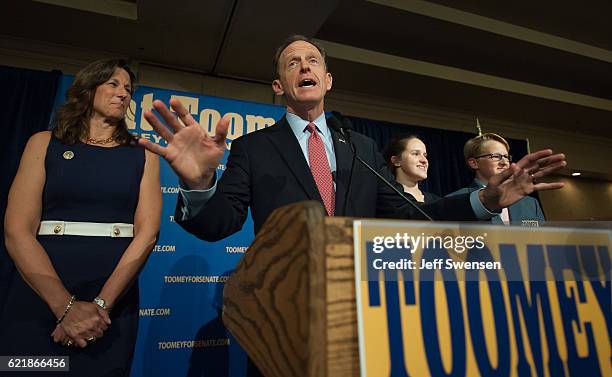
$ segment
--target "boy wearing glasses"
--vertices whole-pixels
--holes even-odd
[[[509,143],[502,137],[493,133],[485,133],[467,141],[464,147],[464,154],[465,160],[468,166],[475,174],[475,178],[471,185],[460,189],[447,195],[446,197],[461,194],[468,193],[485,187],[491,177],[509,168],[512,161],[512,157],[509,153]],[[527,196],[508,207],[503,209],[501,214],[492,218],[491,222],[495,224],[533,226],[538,226],[541,222],[545,221],[544,215],[537,199]]]

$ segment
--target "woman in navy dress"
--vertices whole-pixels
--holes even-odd
[[[427,178],[428,164],[426,145],[415,135],[408,135],[395,138],[389,143],[385,149],[384,156],[388,167],[394,175],[398,183],[402,184],[405,193],[408,194],[417,201],[423,203],[429,203],[441,198],[433,193],[422,191],[419,187],[419,183]]]
[[[92,63],[78,73],[54,119],[54,129],[32,135],[25,149],[18,172],[10,190],[5,220],[6,246],[18,270],[10,284],[0,330],[0,355],[69,355],[70,376],[128,376],[136,339],[139,303],[137,277],[155,243],[160,224],[161,204],[158,157],[136,145],[128,131],[124,117],[130,104],[135,76],[123,60],[105,60]]]

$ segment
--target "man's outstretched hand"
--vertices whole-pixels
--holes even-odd
[[[169,104],[183,123],[182,124],[162,101],[157,100],[153,102],[153,106],[161,116],[168,127],[163,124],[152,111],[146,111],[144,115],[153,128],[168,144],[165,148],[146,139],[139,139],[138,143],[148,150],[164,158],[183,182],[190,189],[205,189],[210,187],[220,161],[226,149],[225,141],[230,121],[224,117],[216,125],[215,136],[211,137],[195,120],[187,110],[178,100],[172,99]]]
[[[565,154],[553,154],[553,150],[547,149],[528,154],[516,163],[514,163],[506,170],[492,177],[485,188],[479,192],[479,196],[482,203],[491,211],[498,211],[515,203],[524,197],[535,191],[558,189],[565,185],[559,182],[548,183],[540,182],[541,179],[561,169],[566,166]]]

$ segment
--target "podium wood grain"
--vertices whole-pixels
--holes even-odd
[[[280,208],[271,215],[225,285],[223,319],[226,326],[246,351],[263,374],[270,377],[303,376],[358,376],[359,366],[353,254],[352,220],[348,218],[325,217],[322,206],[317,202],[302,202]]]

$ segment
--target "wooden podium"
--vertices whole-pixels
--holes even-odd
[[[396,234],[399,230],[462,240],[470,235],[487,237],[480,250],[470,248],[471,261],[503,261],[503,268],[468,272],[472,267],[449,269],[448,278],[434,281],[433,276],[443,277],[441,268],[421,267],[394,284],[392,279],[373,297],[367,287],[370,281],[359,280],[364,358],[360,364],[354,260],[353,218],[325,217],[319,202],[303,202],[277,209],[267,221],[225,286],[223,321],[265,376],[359,376],[361,364],[368,375],[389,376],[392,370],[399,374],[418,376],[446,374],[450,364],[457,375],[520,374],[530,371],[539,375],[563,375],[566,369],[570,375],[612,375],[609,291],[610,287],[612,236],[609,230],[594,229],[502,227],[484,224],[430,223],[425,228],[421,222],[360,222],[360,246],[375,235]],[[435,260],[464,263],[467,257],[454,246],[443,246],[423,248],[410,258],[417,263]],[[384,253],[375,258],[395,258],[392,253]],[[414,276],[414,284],[409,283],[408,276]]]
[[[313,201],[296,203],[276,210],[267,221],[225,285],[223,320],[226,326],[265,376],[290,376],[355,376],[359,374],[359,358],[353,253],[352,219],[348,218],[325,217],[321,204]]]

